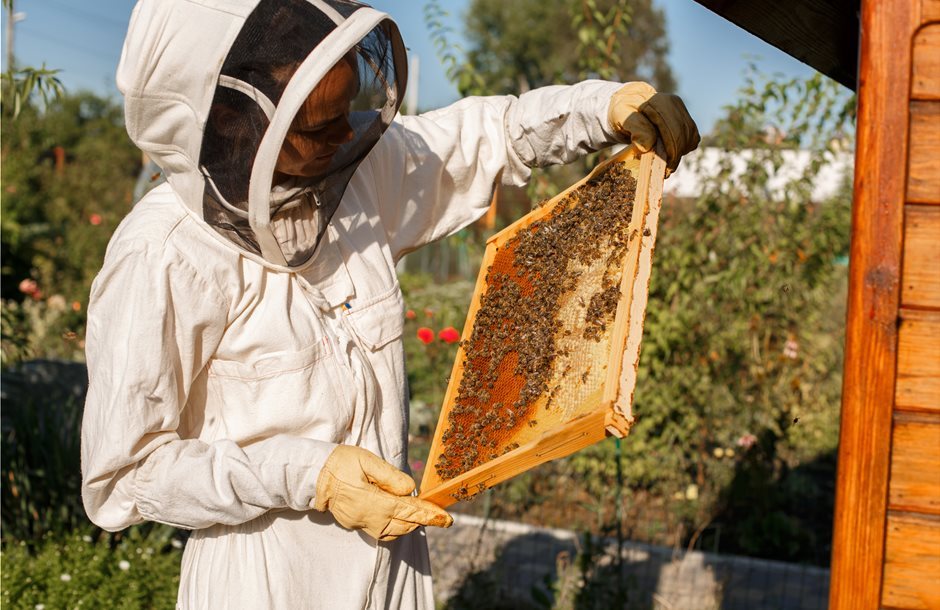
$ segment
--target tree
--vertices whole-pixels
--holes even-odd
[[[622,81],[645,80],[662,90],[674,91],[676,84],[666,58],[668,42],[665,36],[665,19],[661,10],[653,7],[651,0],[521,0],[510,2],[503,0],[472,0],[465,17],[467,36],[470,42],[466,61],[479,76],[480,92],[496,94],[519,93],[545,85],[574,82],[585,78],[596,77]]]
[[[2,196],[0,222],[2,249],[3,339],[5,365],[21,357],[64,357],[79,351],[89,286],[100,265],[111,232],[130,207],[132,190],[141,157],[124,131],[121,104],[87,93],[61,96],[41,110],[27,100],[17,120],[5,122],[2,134]],[[38,345],[37,334],[48,337],[49,345]],[[53,329],[44,327],[54,319]],[[63,343],[62,333],[70,339]]]

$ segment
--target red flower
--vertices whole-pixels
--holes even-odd
[[[434,332],[432,329],[425,327],[420,327],[417,331],[417,338],[425,344],[430,344],[434,339]]]
[[[414,310],[410,309],[406,311],[405,316],[407,319],[412,320],[416,318],[416,314]]]
[[[90,224],[94,225],[95,226],[100,225],[102,221],[102,216],[96,213],[94,213],[90,215],[89,220]]]
[[[434,311],[430,308],[424,308],[424,313],[427,318],[433,318],[434,314]]]
[[[26,278],[21,281],[18,286],[18,289],[25,294],[31,296],[35,295],[39,290],[37,282],[34,279]]]
[[[745,449],[749,449],[758,442],[758,438],[754,434],[750,433],[746,433],[737,439],[736,444],[740,447]]]
[[[460,335],[456,329],[452,327],[447,327],[438,332],[438,338],[443,341],[450,344],[459,341]]]

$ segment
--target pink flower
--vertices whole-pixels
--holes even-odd
[[[737,446],[748,449],[757,443],[757,437],[750,433],[746,433],[739,437],[736,442]]]
[[[90,215],[89,220],[90,224],[97,226],[101,224],[102,220],[102,216],[96,213],[94,213]]]
[[[423,469],[425,464],[422,460],[415,460],[410,463],[411,470],[413,471],[417,471]]]
[[[785,343],[783,351],[783,355],[787,358],[792,359],[796,359],[798,356],[799,343],[794,339],[790,338]]]
[[[38,292],[38,285],[36,281],[30,278],[26,278],[19,283],[18,288],[21,292],[27,295],[32,296]]]
[[[406,319],[412,320],[416,318],[416,314],[414,310],[410,309],[408,309],[405,314]]]
[[[449,344],[459,341],[460,335],[456,329],[452,327],[447,327],[438,332],[438,337],[439,339]]]
[[[417,338],[425,344],[430,344],[434,339],[434,332],[432,329],[425,327],[420,327],[417,331]]]

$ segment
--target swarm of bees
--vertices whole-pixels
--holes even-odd
[[[548,215],[522,229],[499,248],[486,274],[486,290],[481,296],[470,337],[460,344],[464,353],[463,372],[442,439],[442,451],[435,465],[438,475],[446,481],[519,447],[512,439],[517,431],[537,426],[534,407],[539,398],[547,396],[546,408],[550,409],[558,387],[549,387],[556,361],[564,358],[559,368],[567,383],[584,383],[591,369],[571,371],[569,356],[570,337],[599,342],[614,319],[620,295],[622,261],[633,236],[628,234],[636,190],[636,178],[621,164],[614,164],[563,198]],[[582,313],[583,327],[572,331],[559,316],[560,303],[574,294]],[[596,264],[601,260],[604,268],[599,278],[593,275],[587,288],[579,283],[583,269]],[[461,490],[460,499],[467,499],[479,491]]]

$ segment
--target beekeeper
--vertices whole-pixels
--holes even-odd
[[[520,96],[469,98],[423,116],[396,116],[405,87],[407,58],[397,28],[387,15],[360,4],[332,0],[141,0],[133,12],[116,81],[125,98],[126,128],[134,142],[160,165],[168,180],[138,203],[115,232],[92,290],[88,314],[87,357],[90,381],[82,432],[83,501],[90,518],[108,531],[149,520],[192,529],[183,557],[178,606],[182,608],[434,608],[424,525],[449,526],[448,513],[413,496],[414,483],[407,473],[407,394],[402,347],[403,303],[394,265],[407,252],[461,229],[485,213],[495,182],[523,186],[532,167],[569,162],[590,151],[630,139],[646,149],[662,138],[672,166],[699,142],[697,131],[680,100],[645,85],[594,81],[535,90]]]

